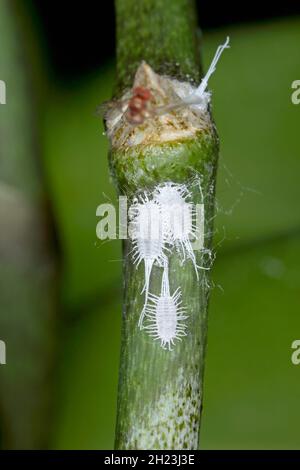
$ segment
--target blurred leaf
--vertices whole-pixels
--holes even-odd
[[[111,305],[101,307],[93,312],[89,312],[83,317],[78,317],[73,324],[66,329],[63,335],[63,351],[60,366],[60,384],[58,398],[58,427],[55,431],[53,446],[62,449],[106,449],[113,448],[115,424],[119,354],[121,319],[121,304],[112,301]]]
[[[80,299],[84,301],[88,296],[100,291],[104,293],[106,288],[114,282],[120,282],[121,262],[120,242],[114,241],[103,242],[96,238],[96,225],[99,219],[96,215],[96,209],[99,204],[112,202],[116,207],[116,194],[109,177],[107,154],[108,148],[107,140],[103,133],[102,117],[96,114],[97,105],[110,98],[113,79],[111,68],[101,70],[99,79],[92,78],[86,83],[75,86],[68,91],[63,89],[60,94],[53,93],[49,98],[50,103],[45,122],[45,138],[46,162],[59,228],[64,259],[65,291],[66,300],[73,305]]]
[[[245,241],[278,233],[300,226],[300,212],[298,206],[300,195],[300,186],[298,181],[300,172],[300,144],[299,137],[300,107],[291,103],[291,83],[299,77],[300,63],[299,45],[300,41],[300,19],[274,22],[239,28],[233,28],[205,37],[205,64],[208,64],[216,46],[222,42],[227,34],[231,37],[231,47],[222,58],[211,81],[213,93],[213,111],[221,141],[221,153],[218,177],[217,198],[221,209],[217,215],[218,240],[223,237],[223,226],[225,226],[226,246],[236,244],[236,240]],[[228,217],[226,211],[230,213],[233,208],[232,215]]]
[[[223,287],[223,293],[216,287],[213,292],[210,310],[208,353],[206,366],[204,408],[202,427],[202,448],[210,448],[299,449],[300,395],[300,366],[293,365],[291,361],[291,343],[300,337],[299,293],[300,289],[299,267],[300,263],[300,236],[251,248],[245,252],[231,252],[219,259],[214,270],[214,280]]]

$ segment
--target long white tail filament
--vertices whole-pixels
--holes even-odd
[[[216,69],[216,66],[222,54],[225,49],[230,47],[229,44],[230,39],[231,38],[227,37],[226,42],[218,47],[214,57],[208,70],[205,76],[202,80],[201,83],[194,93],[195,95],[200,96],[204,93],[207,87],[209,79]]]
[[[226,42],[218,47],[214,57],[207,72],[197,89],[190,95],[183,100],[187,104],[198,104],[200,99],[203,97],[204,92],[205,92],[208,85],[208,82],[211,76],[215,71],[216,70],[216,66],[224,50],[230,47],[229,44],[230,39],[231,38],[227,37]]]

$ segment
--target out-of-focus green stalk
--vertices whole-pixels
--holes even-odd
[[[0,79],[6,82],[6,104],[0,106],[0,218],[1,222],[0,239],[0,339],[6,342],[7,364],[0,366],[0,377],[1,447],[7,449],[38,449],[47,447],[51,425],[51,415],[50,410],[54,341],[54,330],[56,311],[55,252],[51,235],[52,231],[47,209],[42,171],[40,167],[40,155],[32,86],[30,79],[30,64],[26,55],[26,43],[19,26],[15,2],[11,0],[0,0]]]

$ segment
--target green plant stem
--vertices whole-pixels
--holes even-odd
[[[137,68],[141,61],[145,60],[157,73],[165,74],[179,79],[198,82],[200,77],[199,35],[197,33],[195,7],[193,0],[177,0],[168,2],[164,0],[144,0],[140,1],[128,0],[116,0],[117,44],[117,77],[118,89],[123,91],[125,87],[130,87]]]
[[[206,270],[200,270],[198,279],[192,262],[181,263],[178,253],[172,252],[169,258],[169,268],[171,293],[180,285],[182,292],[182,297],[188,313],[188,336],[176,344],[172,351],[166,351],[143,331],[139,330],[137,324],[144,300],[142,293],[144,282],[144,273],[142,264],[136,269],[131,256],[132,245],[129,239],[124,242],[124,298],[116,438],[116,449],[195,449],[198,445],[201,413],[207,327],[207,309],[209,293],[208,275]],[[188,0],[175,0],[168,2],[161,0],[116,0],[117,28],[117,75],[119,92],[131,86],[136,69],[142,60],[147,61],[156,72],[187,81],[199,80],[200,71],[196,35],[194,3]],[[214,126],[211,120],[206,128],[197,132],[192,138],[180,138],[174,141],[118,148],[111,146],[110,163],[119,191],[131,198],[140,191],[153,189],[157,184],[168,181],[185,184],[192,193],[193,203],[205,203],[205,248],[210,251],[214,205],[214,194],[218,149],[218,141]],[[159,296],[161,282],[161,268],[154,266],[151,278],[150,291]],[[203,267],[209,267],[202,250],[196,253],[198,264]]]

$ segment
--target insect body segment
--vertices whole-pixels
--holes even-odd
[[[128,106],[125,113],[125,117],[130,124],[137,125],[143,123],[145,119],[150,117],[152,114],[150,106],[150,101],[152,97],[151,92],[147,88],[141,87],[135,87],[133,90],[133,94],[128,102]]]

